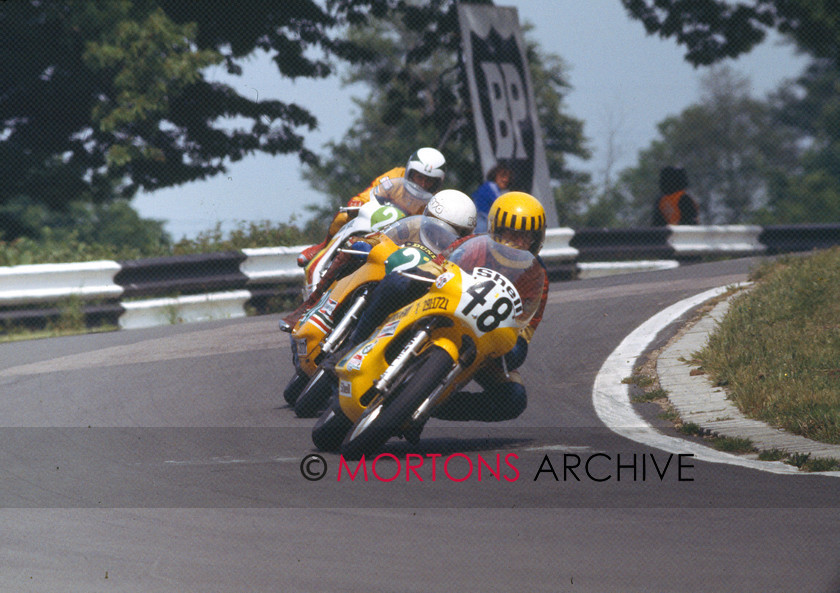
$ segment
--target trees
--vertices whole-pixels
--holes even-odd
[[[833,0],[754,0],[737,4],[723,0],[621,0],[631,17],[641,20],[649,34],[672,37],[687,48],[686,59],[695,65],[708,64],[746,52],[763,39],[768,30],[775,29],[794,41],[799,48],[814,57],[813,63],[793,85],[779,91],[763,109],[787,135],[784,153],[790,157],[789,162],[761,162],[752,172],[760,177],[765,203],[753,213],[752,220],[764,223],[825,222],[837,220],[840,215],[840,66],[840,4]],[[730,213],[756,203],[747,199],[743,191],[730,182],[727,208]],[[722,178],[743,172],[748,180],[750,171],[725,167],[719,172]],[[755,147],[757,154],[770,155],[777,147],[767,144]],[[793,150],[787,143],[791,136],[796,138],[797,150]]]
[[[414,145],[445,143],[453,167],[464,183],[477,182],[482,172],[472,172],[467,122],[460,110],[454,60],[459,43],[455,0],[301,0],[279,3],[274,0],[252,0],[245,9],[216,0],[198,3],[175,0],[116,0],[98,3],[23,0],[0,3],[0,47],[5,55],[0,70],[0,206],[18,214],[23,203],[67,213],[74,204],[95,204],[133,196],[139,188],[150,191],[212,176],[225,170],[226,164],[258,150],[269,154],[296,153],[304,163],[315,164],[316,156],[304,145],[303,134],[317,124],[305,107],[277,100],[263,100],[204,77],[208,66],[218,65],[237,75],[242,61],[257,48],[269,52],[283,77],[324,77],[334,73],[337,60],[358,66],[358,79],[371,81],[384,102],[365,106],[385,125],[373,134],[357,127],[349,132],[349,139],[367,150],[363,166],[350,168],[341,186],[357,189],[386,158],[392,167],[394,154],[408,154],[398,140]],[[549,156],[553,175],[564,175],[563,153],[581,151],[580,124],[558,112],[556,104],[543,103],[543,119],[556,149]],[[367,19],[387,16],[403,31],[390,64],[383,60],[377,42],[358,34],[345,36],[345,25],[362,32]],[[33,231],[19,215],[0,219],[0,232],[7,240]],[[543,88],[563,88],[562,71],[546,61]]]
[[[814,61],[794,84],[780,91],[773,100],[773,106],[780,122],[796,131],[800,137],[799,145],[805,147],[796,167],[788,171],[786,175],[776,174],[771,180],[767,207],[759,215],[761,222],[785,223],[808,222],[835,222],[840,219],[840,69],[827,59]]]
[[[473,143],[474,132],[465,85],[461,85],[460,70],[457,60],[460,37],[457,20],[457,3],[451,0],[437,0],[427,3],[402,3],[382,18],[355,25],[348,33],[348,41],[377,58],[354,69],[345,78],[346,83],[364,83],[370,91],[367,97],[356,102],[361,112],[342,141],[326,146],[329,154],[318,164],[308,163],[305,175],[312,185],[330,196],[333,202],[321,211],[332,211],[386,170],[399,165],[418,147],[428,145],[440,148],[447,157],[447,186],[461,188],[469,192],[480,184],[485,172],[478,169]],[[569,169],[565,161],[570,154],[588,158],[580,122],[563,112],[563,97],[569,88],[564,65],[557,56],[545,55],[534,43],[528,42],[527,52],[535,91],[538,114],[543,130],[551,179],[559,180],[576,178],[580,175]]]
[[[686,59],[694,65],[709,65],[728,57],[735,57],[750,50],[764,39],[769,29],[775,29],[793,39],[798,46],[815,57],[831,60],[836,67],[840,67],[840,5],[834,0],[750,0],[736,3],[726,0],[621,0],[629,15],[641,21],[648,33],[674,38],[687,49]]]
[[[585,213],[584,220],[589,223],[612,225],[649,225],[652,204],[659,191],[657,185],[658,171],[664,164],[682,164],[688,170],[691,192],[700,202],[702,223],[725,224],[741,223],[774,224],[836,222],[840,216],[840,73],[824,60],[815,62],[798,81],[786,83],[764,100],[752,98],[747,91],[747,81],[727,68],[714,68],[704,79],[704,91],[699,102],[658,124],[659,137],[640,153],[638,164],[621,172],[616,190],[624,199],[616,201],[616,191],[601,198]],[[603,214],[609,211],[596,207],[604,202],[617,214],[612,221]]]
[[[204,79],[204,67],[223,63],[230,73],[238,73],[240,61],[258,47],[271,53],[283,77],[323,77],[331,73],[330,57],[359,61],[367,56],[329,33],[345,18],[355,20],[364,6],[380,11],[379,1],[334,1],[332,13],[313,0],[278,3],[268,0],[255,0],[244,10],[216,0],[198,3],[173,0],[117,0],[102,3],[28,0],[0,3],[0,48],[5,59],[0,64],[0,205],[23,199],[60,212],[76,201],[100,203],[118,197],[131,197],[138,188],[153,189],[180,184],[224,171],[226,162],[254,151],[298,154],[304,162],[315,158],[304,146],[301,131],[315,127],[315,119],[301,106],[279,101],[263,101],[238,94],[232,87]],[[26,231],[12,218],[0,222],[0,231],[9,239]],[[311,57],[320,49],[322,57]]]

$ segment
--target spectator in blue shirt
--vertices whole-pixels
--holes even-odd
[[[504,161],[500,161],[487,172],[486,180],[471,196],[476,206],[477,212],[477,223],[475,229],[475,233],[483,233],[488,231],[488,216],[490,208],[494,201],[502,194],[508,191],[514,179],[514,173],[510,164]]]

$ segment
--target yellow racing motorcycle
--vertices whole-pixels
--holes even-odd
[[[414,267],[430,260],[459,237],[452,227],[437,219],[422,215],[400,218],[375,236],[376,243],[369,253],[355,252],[356,257],[366,257],[364,264],[353,272],[334,281],[315,305],[301,316],[291,332],[292,351],[296,374],[283,394],[286,401],[295,407],[295,413],[300,417],[315,417],[324,408],[334,388],[334,378],[324,369],[318,367],[326,356],[342,347],[368,303],[368,295],[377,282],[390,272]],[[341,249],[346,253],[354,253],[349,249]]]
[[[543,274],[542,267],[531,253],[498,243],[485,234],[467,240],[451,253],[437,277],[411,276],[431,283],[426,295],[390,315],[369,338],[351,350],[336,364],[335,371],[338,377],[338,395],[313,427],[312,440],[320,450],[339,451],[349,460],[375,452],[392,437],[400,436],[415,440],[434,408],[444,402],[448,396],[467,384],[478,369],[489,359],[501,357],[514,347],[520,330],[527,325],[539,307]]]

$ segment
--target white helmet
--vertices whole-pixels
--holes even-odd
[[[404,176],[406,180],[419,185],[427,191],[433,194],[437,192],[442,185],[445,175],[445,169],[446,163],[445,158],[441,152],[434,148],[426,147],[419,149],[409,157],[406,167]]]
[[[477,211],[473,200],[463,192],[453,189],[445,189],[434,195],[425,208],[424,215],[443,221],[452,227],[459,236],[463,237],[473,232],[477,219]]]

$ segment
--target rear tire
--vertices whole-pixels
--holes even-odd
[[[301,418],[314,418],[326,407],[335,388],[336,382],[336,378],[328,371],[321,368],[309,380],[300,393],[294,405],[296,415]]]
[[[432,346],[424,353],[424,357],[417,361],[414,369],[401,384],[396,387],[397,394],[386,405],[381,398],[374,401],[346,437],[341,449],[342,455],[348,459],[358,459],[363,455],[372,454],[400,431],[406,422],[426,398],[454,366],[453,360],[447,352],[438,346]]]
[[[341,410],[338,402],[334,402],[323,413],[313,428],[312,435],[312,441],[319,450],[331,452],[338,450],[347,433],[352,427],[353,423],[344,414]]]

